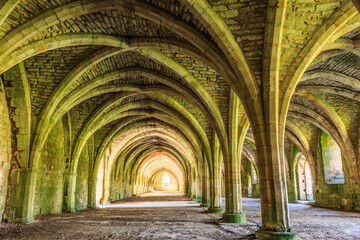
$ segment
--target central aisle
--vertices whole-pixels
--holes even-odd
[[[190,199],[182,194],[176,191],[154,191],[150,193],[141,194],[140,196],[136,196],[124,199],[124,200],[113,203],[110,205],[101,206],[100,208],[131,208],[164,207],[180,207],[197,206],[201,205],[195,203]]]

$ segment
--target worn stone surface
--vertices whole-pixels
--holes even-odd
[[[171,238],[182,239],[229,239],[233,238],[256,239],[254,233],[258,228],[257,223],[259,222],[260,204],[258,199],[244,199],[244,209],[247,213],[248,223],[241,225],[226,224],[219,222],[221,215],[204,213],[205,210],[187,198],[174,195],[168,197],[147,195],[140,197],[133,197],[96,210],[88,210],[70,214],[61,214],[38,217],[37,222],[27,225],[21,225],[21,231],[17,230],[18,224],[7,224],[0,227],[2,236],[11,239],[39,238],[46,234],[48,239],[69,238],[85,239],[89,238],[114,239],[118,238],[125,239],[141,239],[145,238],[156,239],[167,239]],[[358,213],[346,213],[318,208],[302,204],[291,204],[290,209],[294,228],[302,239],[356,239],[359,232],[356,223],[360,217]],[[332,224],[332,228],[327,228],[328,224]]]

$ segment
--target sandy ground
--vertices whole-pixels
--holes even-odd
[[[257,225],[260,221],[260,199],[243,198],[243,205],[244,211],[247,216],[247,223],[242,225],[226,224],[221,223],[221,214],[205,214],[205,209],[179,194],[172,192],[156,193],[145,194],[140,197],[133,197],[97,209],[87,210],[75,213],[65,213],[38,217],[34,223],[28,224],[0,224],[0,239],[256,239],[254,233],[258,229]],[[352,213],[312,207],[305,204],[290,204],[291,217],[293,230],[298,232],[300,239],[338,239],[345,240],[360,239],[360,213]]]

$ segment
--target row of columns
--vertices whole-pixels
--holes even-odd
[[[201,181],[202,185],[201,202],[201,206],[205,207],[209,206],[208,212],[215,213],[220,213],[224,211],[223,216],[223,222],[232,223],[244,223],[246,218],[242,208],[241,166],[241,157],[242,149],[250,123],[247,119],[241,122],[239,115],[240,108],[240,100],[235,96],[231,100],[228,135],[229,133],[229,154],[227,155],[221,152],[219,141],[214,133],[213,135],[212,152],[212,169],[208,167],[206,161],[202,164]],[[270,140],[269,135],[265,140],[272,144],[264,145],[259,144],[261,134],[255,134],[257,145],[257,154],[260,159],[258,165],[260,175],[259,180],[261,200],[262,221],[263,225],[258,232],[258,239],[297,239],[297,234],[291,231],[290,227],[289,218],[285,168],[283,160],[282,147],[282,138],[277,136]],[[225,172],[225,212],[221,206],[221,160],[224,160]],[[196,194],[196,201],[200,202],[198,198],[201,195]],[[267,131],[274,132],[272,128]],[[275,145],[277,149],[271,148]]]

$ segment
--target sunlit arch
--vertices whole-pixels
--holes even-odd
[[[101,115],[102,117],[102,121],[98,123],[96,118],[89,120],[87,124],[82,132],[83,134],[79,136],[78,144],[76,145],[74,151],[77,155],[74,156],[74,160],[78,159],[78,155],[85,144],[89,136],[90,136],[98,129],[102,126],[110,122],[121,118],[125,116],[129,116],[129,110],[137,107],[152,106],[160,106],[159,104],[151,101],[137,101],[139,102],[130,103],[123,105],[118,108],[113,109],[105,114]],[[190,134],[189,137],[193,139],[194,142],[197,142],[195,137],[192,132],[188,131],[183,128],[182,132]],[[150,115],[154,115],[155,119],[161,117],[162,113],[160,111],[158,114],[150,113]],[[172,121],[171,115],[166,115],[165,113],[164,117],[168,120]],[[73,169],[77,168],[76,162],[74,162]],[[178,120],[172,122],[175,123],[180,121]],[[180,127],[183,125],[179,125],[176,127]],[[94,116],[100,116],[99,114]]]
[[[143,181],[147,181],[146,185],[150,182],[149,180],[154,174],[156,172],[160,169],[164,168],[171,169],[174,175],[178,178],[179,182],[183,183],[181,187],[180,185],[181,190],[179,191],[184,191],[185,181],[185,173],[179,166],[176,160],[173,159],[166,156],[153,154],[156,156],[151,156],[151,155],[144,159],[138,167],[138,168],[134,170],[134,174],[137,175],[139,180],[140,176],[144,177],[143,178]],[[144,184],[146,183],[140,181],[139,184]]]

